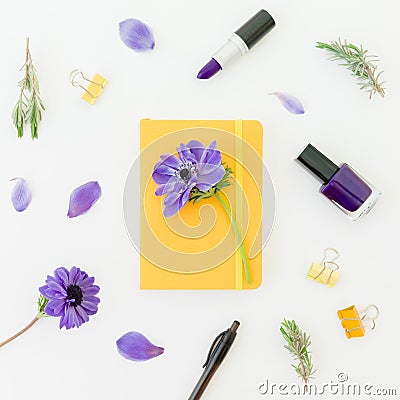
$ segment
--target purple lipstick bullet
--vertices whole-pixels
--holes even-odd
[[[198,79],[208,79],[215,75],[215,74],[223,68],[221,66],[213,57],[199,72],[197,76]]]
[[[269,32],[275,26],[275,22],[271,15],[267,11],[262,9],[234,33],[225,45],[220,48],[212,57],[212,58],[199,72],[197,76],[198,79],[209,79],[219,71],[225,68],[226,65],[234,59],[245,54]]]

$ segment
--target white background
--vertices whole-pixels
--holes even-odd
[[[27,334],[0,350],[0,399],[5,400],[40,399],[164,399],[168,400],[187,399],[201,372],[201,366],[213,337],[237,319],[242,323],[234,347],[205,394],[204,399],[262,399],[257,387],[267,378],[278,383],[298,382],[278,329],[282,318],[295,319],[311,336],[317,384],[334,381],[340,371],[348,374],[352,382],[373,384],[377,387],[394,387],[398,384],[399,276],[398,246],[399,172],[399,90],[398,7],[395,1],[352,0],[316,1],[149,0],[81,1],[3,1],[0,16],[0,138],[1,338],[10,336],[32,319],[36,311],[37,288],[56,267],[78,265],[94,276],[101,287],[99,313],[78,330],[59,331],[57,319],[42,320]],[[126,235],[122,215],[122,199],[125,177],[139,150],[139,119],[147,117],[158,119],[259,119],[265,128],[265,159],[276,186],[277,216],[274,232],[264,252],[264,284],[254,292],[140,292],[138,256]],[[352,222],[318,193],[318,183],[292,160],[310,140],[338,163],[347,161],[384,192],[375,209],[360,223]],[[315,48],[315,41],[332,41],[340,36],[362,45],[379,55],[387,83],[387,97],[370,99],[360,91],[347,71],[326,60],[325,53]],[[278,26],[248,55],[209,81],[196,80],[197,71],[232,32],[262,7],[271,12]],[[31,39],[31,50],[40,80],[42,97],[47,108],[39,131],[40,139],[33,143],[28,135],[19,141],[9,116],[18,95],[16,84],[20,80],[27,34]],[[336,310],[355,304],[361,308],[373,302],[382,309],[376,330],[362,339],[347,341],[336,315]],[[117,355],[115,340],[131,329],[144,333],[153,343],[166,347],[165,354],[146,363],[132,363]],[[153,28],[157,46],[152,53],[138,54],[125,47],[118,36],[118,22],[127,18],[140,18]],[[324,247],[333,246],[341,252],[342,279],[333,290],[309,281],[304,277],[312,261],[319,261]],[[89,215],[70,220],[66,217],[69,195],[74,188],[90,180],[100,181],[104,195]],[[111,81],[94,108],[81,100],[79,90],[70,86],[68,73],[78,67],[90,76],[98,71]],[[10,203],[11,177],[24,177],[33,189],[33,203],[25,213],[17,214]],[[278,90],[289,92],[301,99],[307,111],[303,116],[290,115],[269,92]]]

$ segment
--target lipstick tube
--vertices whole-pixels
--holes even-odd
[[[197,77],[200,79],[208,79],[214,75],[219,71],[225,68],[228,63],[245,54],[267,34],[271,30],[275,27],[275,22],[272,16],[267,11],[262,9],[242,26],[234,32],[226,44],[225,44],[213,55],[211,60],[200,70]]]

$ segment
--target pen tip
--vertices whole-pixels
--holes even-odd
[[[236,332],[240,325],[240,322],[239,322],[235,320],[232,325],[230,329],[234,332]]]
[[[208,79],[215,75],[216,73],[222,69],[220,64],[214,59],[212,58],[199,72],[197,76],[198,79]]]

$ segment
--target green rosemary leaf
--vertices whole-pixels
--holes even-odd
[[[281,324],[280,331],[287,344],[283,345],[285,349],[287,349],[293,358],[299,364],[290,364],[295,370],[308,389],[309,380],[313,378],[315,371],[313,367],[311,353],[309,348],[311,344],[310,336],[306,336],[308,335],[300,329],[294,320],[290,321],[285,319]]]
[[[333,61],[341,61],[340,66],[344,66],[353,73],[351,74],[356,77],[361,90],[368,92],[371,99],[374,94],[379,93],[383,99],[385,94],[384,82],[381,81],[381,75],[383,71],[377,73],[378,68],[377,64],[380,60],[376,56],[367,54],[368,51],[363,49],[361,45],[357,46],[346,41],[342,42],[340,38],[338,40],[330,43],[317,42],[317,48],[322,49],[327,51],[329,55],[328,58]]]
[[[25,116],[23,110],[23,103],[24,102],[20,101],[15,105],[13,112],[13,118],[14,124],[17,129],[18,134],[18,138],[23,136],[23,130],[24,120]]]
[[[29,39],[28,37],[26,48],[26,58],[24,66],[20,69],[24,72],[24,78],[18,82],[18,86],[20,89],[20,95],[12,114],[13,121],[18,133],[18,137],[22,137],[24,133],[24,124],[30,124],[31,132],[32,139],[38,139],[38,128],[42,118],[42,112],[45,108],[41,99],[40,96],[39,82],[36,74],[36,70],[33,64],[29,48]]]

